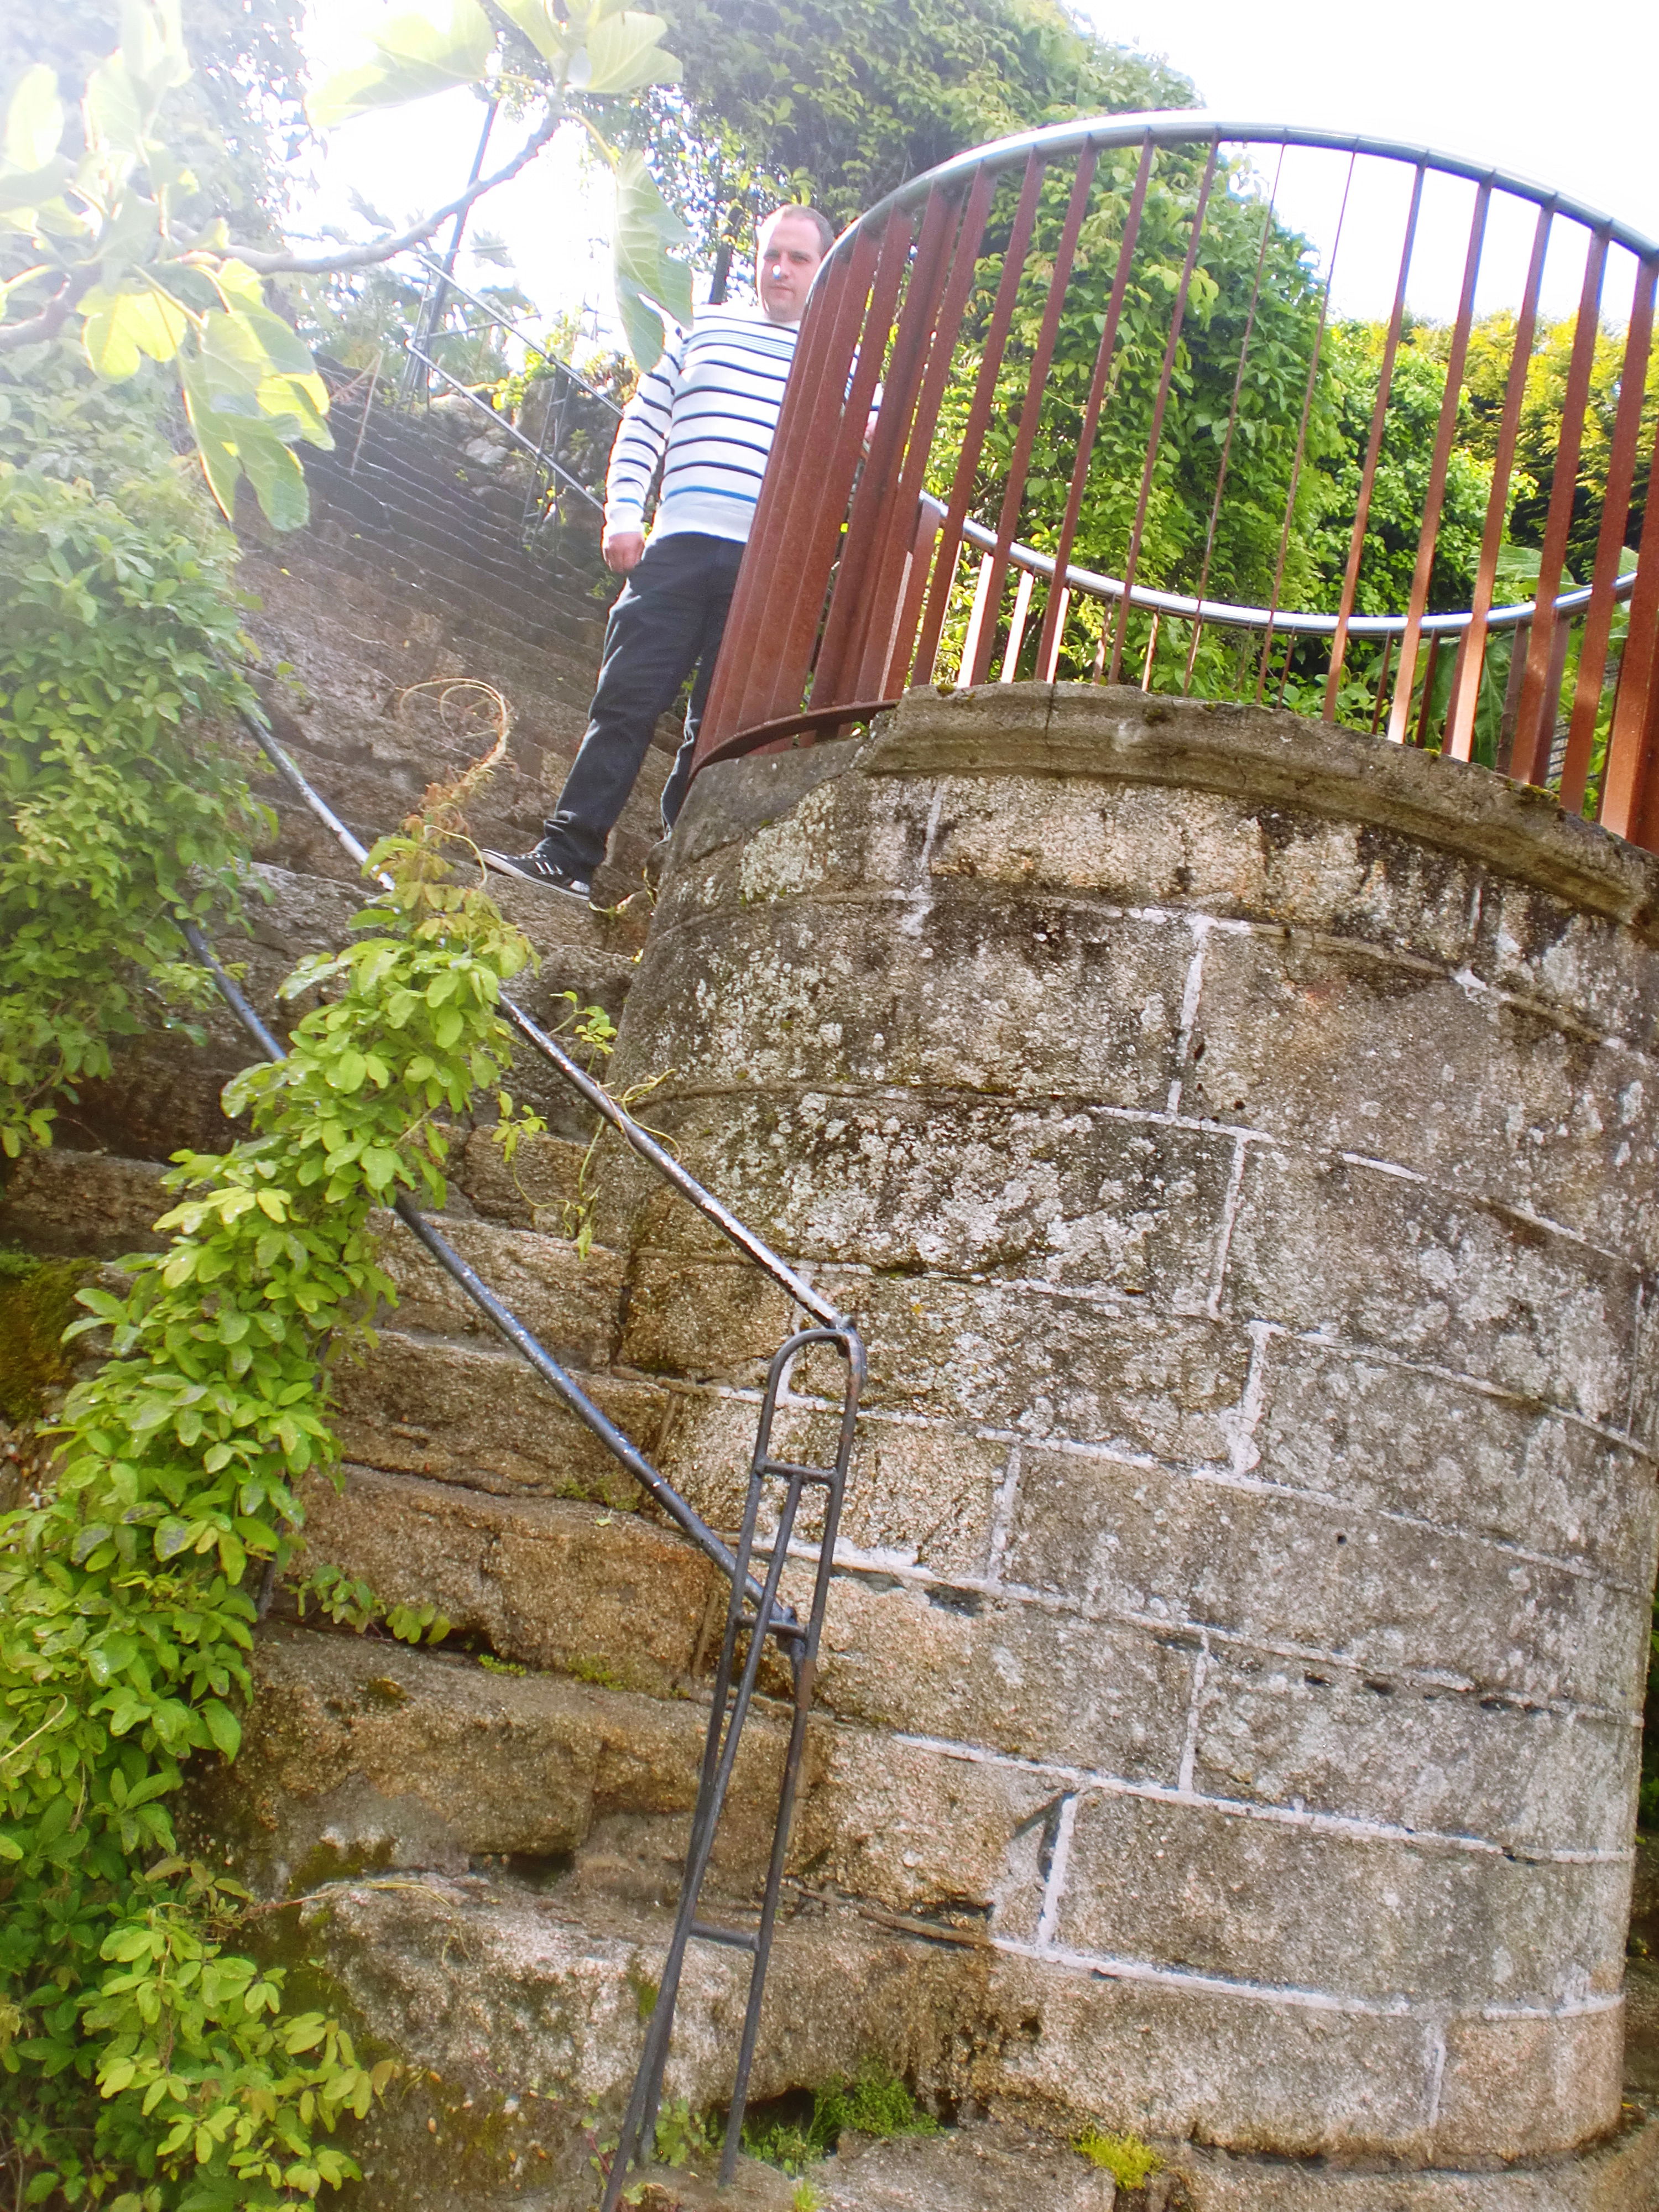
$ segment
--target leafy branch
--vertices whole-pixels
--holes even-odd
[[[629,343],[644,368],[659,356],[666,318],[690,320],[690,273],[669,251],[686,238],[638,152],[617,153],[583,106],[587,99],[629,97],[678,76],[678,63],[660,47],[664,21],[613,0],[592,0],[559,14],[549,0],[499,0],[499,21],[474,0],[396,15],[373,34],[370,59],[319,88],[307,105],[318,128],[489,77],[501,68],[500,39],[508,29],[526,38],[547,69],[545,112],[522,149],[505,167],[403,230],[328,253],[308,255],[234,243],[223,221],[192,229],[187,217],[196,181],[168,145],[164,103],[191,75],[176,0],[123,0],[121,46],[92,71],[80,107],[82,155],[64,151],[70,123],[53,70],[39,64],[23,73],[7,106],[0,162],[0,229],[21,235],[33,259],[0,284],[0,354],[58,341],[74,322],[88,361],[100,377],[124,381],[146,357],[174,368],[210,487],[228,516],[244,475],[269,520],[280,529],[303,526],[309,507],[296,448],[304,442],[328,448],[327,394],[309,350],[264,301],[262,279],[278,273],[331,274],[374,265],[416,244],[530,163],[568,119],[585,126],[617,173],[617,290]]]

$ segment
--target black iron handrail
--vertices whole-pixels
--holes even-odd
[[[404,1194],[398,1195],[391,1207],[437,1264],[459,1285],[540,1377],[660,1506],[684,1534],[735,1584],[739,1571],[738,1558],[541,1344]],[[284,1048],[217,958],[204,933],[194,921],[181,919],[182,932],[195,959],[209,972],[229,1007],[267,1058],[276,1063],[288,1057]],[[797,1644],[804,1632],[790,1606],[775,1607],[768,1620],[768,1632]],[[746,1574],[743,1583],[750,1604],[761,1607],[765,1593]]]
[[[499,1000],[504,1015],[514,1029],[653,1169],[817,1322],[834,1329],[848,1329],[854,1324],[715,1197],[505,993]],[[312,786],[258,713],[244,709],[243,723],[277,774],[361,869],[367,866],[369,852]]]

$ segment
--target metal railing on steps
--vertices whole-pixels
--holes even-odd
[[[866,1359],[859,1328],[688,1171],[514,1001],[502,994],[501,1010],[514,1029],[651,1168],[812,1318],[812,1326],[791,1333],[769,1362],[738,1548],[733,1552],[405,1195],[394,1201],[396,1216],[519,1355],[729,1581],[730,1595],[676,1921],[602,2209],[615,2212],[629,2166],[650,2158],[686,1948],[695,1940],[738,1949],[750,1958],[749,1984],[721,2172],[729,2181],[737,2154],[817,1674],[817,1660]],[[754,1929],[732,1929],[699,1919],[698,1911],[768,1637],[789,1659],[793,1690],[790,1736],[779,1788],[768,1872]],[[777,1457],[770,1447],[780,1395],[797,1360],[816,1346],[835,1350],[846,1365],[834,1460],[817,1467]],[[370,854],[290,759],[260,714],[244,712],[243,724],[280,779],[362,871]],[[781,1582],[805,1489],[823,1490],[824,1511],[806,1620],[781,1596]],[[185,940],[258,1048],[274,1061],[286,1057],[283,1046],[222,964],[197,923],[184,921]],[[785,1486],[776,1525],[763,1548],[758,1522],[768,1483]],[[763,1547],[768,1559],[763,1584],[757,1581],[750,1565]]]

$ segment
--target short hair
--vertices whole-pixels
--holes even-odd
[[[783,203],[775,207],[763,220],[757,234],[757,240],[763,238],[768,230],[781,219],[787,217],[802,218],[811,223],[817,234],[821,256],[827,254],[835,243],[836,234],[830,222],[821,211],[808,204],[794,203]]]

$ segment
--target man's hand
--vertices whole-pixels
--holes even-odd
[[[606,534],[603,540],[602,551],[605,562],[613,572],[625,575],[635,567],[642,556],[645,543],[643,532],[629,530]]]

